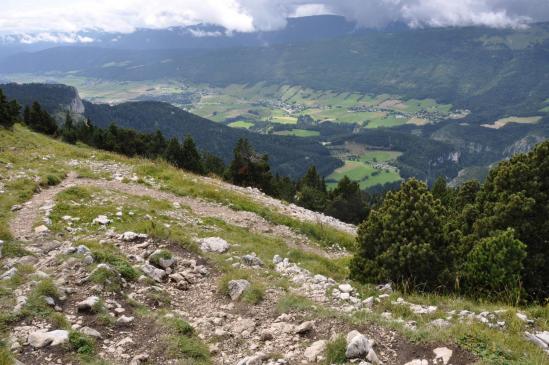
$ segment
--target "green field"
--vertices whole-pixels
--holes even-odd
[[[403,125],[407,123],[409,119],[401,118],[388,117],[386,118],[381,118],[375,119],[369,122],[366,126],[366,128],[370,129],[381,128],[388,128]]]
[[[342,179],[345,176],[349,177],[351,180],[359,182],[361,189],[366,189],[376,185],[400,181],[402,179],[396,169],[378,169],[369,164],[358,161],[352,161],[346,160],[344,166],[337,169],[330,175],[326,179],[328,187],[332,188],[336,186],[338,181]]]
[[[375,163],[392,161],[399,157],[402,153],[394,151],[374,150],[367,152],[361,156],[360,161],[364,163]]]
[[[320,132],[316,131],[307,130],[299,129],[293,129],[291,130],[275,132],[276,135],[288,136],[305,137],[316,137],[320,135]]]
[[[330,121],[340,123],[353,123],[364,125],[368,128],[393,127],[412,122],[417,113],[433,113],[440,116],[450,115],[452,105],[438,104],[434,99],[414,100],[405,100],[389,94],[372,95],[348,92],[338,92],[312,89],[295,85],[282,85],[259,83],[251,85],[234,84],[223,87],[214,87],[203,84],[185,84],[174,80],[116,81],[99,80],[79,76],[69,73],[50,73],[42,75],[25,74],[9,75],[9,79],[16,82],[57,82],[77,87],[82,98],[93,102],[115,104],[128,101],[152,99],[168,102],[203,117],[220,123],[232,118],[242,118],[242,120],[282,124],[296,124],[299,116],[308,115],[318,121]],[[105,64],[104,67],[115,67],[117,64]],[[402,118],[395,118],[397,114]]]
[[[241,128],[248,129],[254,126],[255,124],[250,122],[242,121],[238,121],[228,124],[229,127],[237,128]]]

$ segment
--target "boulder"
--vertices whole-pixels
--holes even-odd
[[[274,255],[273,260],[273,264],[277,265],[278,264],[282,262],[283,262],[283,261],[282,257],[278,255]]]
[[[28,337],[28,343],[32,346],[36,348],[42,348],[48,346],[56,346],[62,344],[67,343],[69,339],[69,332],[65,330],[56,330],[48,332],[41,330],[30,333]]]
[[[313,343],[308,347],[305,349],[304,354],[305,359],[309,362],[316,362],[325,350],[326,348],[326,344],[327,344],[325,340],[320,340]]]
[[[0,280],[8,280],[15,276],[17,273],[17,268],[13,267],[12,268],[8,270],[2,274],[0,276]]]
[[[452,350],[446,347],[440,347],[434,349],[433,352],[435,356],[433,360],[435,364],[440,364],[445,365],[449,364],[451,357],[452,359],[453,352]]]
[[[85,335],[96,338],[102,338],[102,335],[96,330],[90,327],[86,327],[88,326],[80,328],[79,332]]]
[[[230,246],[229,243],[221,238],[217,237],[210,237],[208,238],[204,238],[200,240],[199,241],[201,250],[205,252],[210,252],[223,253],[229,250]]]
[[[253,254],[244,255],[241,259],[243,264],[247,266],[253,266],[251,267],[258,266],[263,266],[263,263],[261,259],[257,257],[255,253],[251,253]]]
[[[90,254],[91,252],[89,248],[87,246],[83,245],[79,245],[76,249],[76,253],[79,254],[85,255],[86,254]]]
[[[237,300],[240,298],[244,291],[250,287],[250,282],[246,280],[242,279],[238,280],[233,280],[229,281],[228,285],[229,295],[232,301]]]
[[[162,282],[166,277],[167,275],[166,271],[165,271],[147,263],[146,263],[141,266],[141,270],[148,276],[154,280],[158,282]]]
[[[314,322],[312,321],[307,321],[302,323],[294,329],[296,334],[300,334],[302,335],[311,332],[314,328]]]
[[[347,336],[346,357],[349,359],[362,358],[368,355],[370,351],[371,347],[370,343],[367,337],[361,334],[357,331],[351,331]]]
[[[95,308],[93,307],[98,304],[100,300],[100,298],[96,296],[91,296],[86,299],[85,300],[78,303],[77,302],[77,307],[78,311],[91,311]]]
[[[149,237],[145,234],[140,234],[130,231],[126,231],[128,232],[125,232],[118,237],[121,240],[127,242],[131,242],[141,240],[148,238]]]
[[[353,290],[352,286],[349,284],[340,284],[338,287],[339,290],[343,293],[351,293]]]
[[[0,258],[2,258],[2,251],[4,243],[4,241],[2,240],[0,240]]]

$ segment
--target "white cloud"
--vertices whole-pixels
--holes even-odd
[[[308,4],[298,5],[293,12],[288,17],[301,17],[314,16],[321,15],[334,14],[326,4],[314,3]]]
[[[286,19],[291,16],[305,16],[331,13],[342,15],[362,26],[379,27],[393,21],[402,21],[412,26],[447,26],[484,25],[494,27],[519,27],[531,21],[549,20],[549,0],[92,0],[2,0],[2,10],[0,14],[0,35],[18,35],[31,42],[48,39],[59,42],[89,42],[88,38],[78,38],[75,34],[88,30],[128,33],[138,28],[150,28],[154,29],[208,23],[222,26],[231,31],[244,32],[279,29],[286,25]]]

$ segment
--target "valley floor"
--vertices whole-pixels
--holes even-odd
[[[496,303],[479,303],[460,298],[431,295],[403,295],[386,286],[364,286],[347,280],[347,264],[354,248],[355,227],[269,198],[254,190],[234,187],[211,178],[203,178],[178,171],[163,163],[125,158],[79,146],[68,146],[16,126],[14,132],[0,130],[0,238],[6,241],[1,245],[0,296],[0,365],[12,357],[24,364],[259,364],[344,363],[351,347],[364,362],[390,364],[549,364],[549,355],[525,337],[525,333],[541,335],[549,329],[549,309],[545,307],[518,308]]]

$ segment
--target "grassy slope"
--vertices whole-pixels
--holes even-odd
[[[17,126],[14,133],[0,129],[0,176],[12,175],[15,171],[26,175],[7,183],[3,179],[5,193],[0,194],[0,225],[2,238],[7,240],[11,253],[16,244],[10,241],[7,226],[11,205],[27,201],[39,184],[46,185],[48,180],[54,183],[72,168],[68,163],[73,159],[92,159],[114,163],[122,163],[133,167],[139,178],[150,176],[161,182],[165,189],[179,195],[195,196],[231,205],[235,209],[253,211],[276,223],[284,224],[307,235],[311,240],[328,244],[346,242],[352,248],[352,238],[345,234],[311,224],[299,222],[292,218],[276,213],[242,195],[225,191],[200,180],[195,176],[174,169],[163,163],[155,163],[138,159],[129,159],[113,154],[101,152],[82,146],[68,146]],[[394,328],[414,341],[456,342],[476,353],[481,359],[481,364],[547,364],[547,356],[538,348],[524,340],[522,335],[527,326],[513,315],[519,309],[502,303],[489,303],[448,296],[393,293],[390,299],[395,300],[399,295],[412,302],[422,304],[435,304],[443,311],[468,309],[480,312],[485,310],[508,309],[505,319],[509,327],[504,331],[490,329],[481,323],[463,324],[456,323],[448,329],[434,330],[426,325],[432,317],[415,315],[387,301],[375,307],[373,312],[361,312],[340,319],[356,323],[373,322]],[[313,272],[328,275],[340,280],[346,276],[346,259],[330,260],[296,250],[289,250],[283,242],[230,225],[215,219],[210,219],[205,223],[216,228],[216,233],[230,241],[241,243],[242,253],[253,250],[268,263],[274,253],[284,254]],[[128,200],[133,204],[130,208],[140,212],[139,216],[146,213],[157,214],[169,203],[146,198]],[[114,223],[119,230],[132,229],[163,237],[167,233],[157,227],[148,227],[146,222],[128,219]],[[63,193],[58,198],[58,205],[52,216],[55,224],[65,213],[63,203],[75,199],[75,192],[81,199],[91,196],[94,190],[78,189],[70,193]],[[520,309],[536,320],[536,328],[549,330],[549,307],[532,306]],[[394,316],[418,321],[418,331],[410,331],[400,323],[383,319],[380,314],[389,309]],[[189,235],[202,232],[174,227],[169,233],[170,238],[190,248]],[[285,286],[284,280],[264,274],[250,278],[260,287],[268,285]],[[116,206],[104,205],[85,209],[78,215],[91,217],[102,212],[111,212]],[[248,274],[233,270],[220,256],[214,261],[227,276],[234,277]],[[371,286],[353,284],[366,296],[374,292]],[[78,168],[78,172],[85,177],[100,177],[85,168]],[[308,308],[302,301],[294,300],[289,306]],[[314,315],[336,315],[317,311]],[[7,163],[13,166],[8,171]]]

